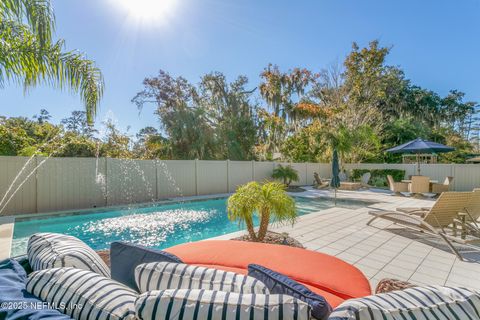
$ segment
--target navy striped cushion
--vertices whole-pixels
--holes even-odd
[[[250,264],[248,267],[248,275],[260,280],[263,284],[264,283],[272,294],[282,294],[289,295],[308,303],[311,307],[312,313],[312,317],[319,320],[326,320],[331,312],[333,310],[324,297],[313,292],[303,285],[278,272],[256,264]]]
[[[436,286],[428,286],[426,287],[415,287],[399,291],[395,291],[383,294],[379,294],[357,299],[352,299],[346,301],[336,308],[330,316],[328,320],[392,320],[396,319],[411,320],[417,320],[436,319],[440,320],[457,319],[480,319],[480,293],[475,291],[463,288],[456,288]]]
[[[59,310],[75,319],[83,319],[87,320],[92,319],[100,320],[115,319],[135,319],[134,305],[135,300],[138,296],[136,292],[126,287],[115,281],[90,271],[72,268],[54,268],[33,272],[29,277],[27,283],[27,291],[43,300],[60,308]]]
[[[280,295],[248,294],[243,294],[234,292],[230,292],[195,289],[172,289],[168,290],[147,292],[140,295],[135,303],[135,308],[136,314],[139,319],[147,320],[178,319],[188,320],[237,319],[235,320],[252,319],[259,320],[266,319],[282,319],[284,320],[295,319],[301,320],[306,319],[310,319],[310,307],[304,302],[290,296]]]
[[[216,290],[232,292],[249,293],[268,293],[268,290],[264,284],[255,278],[221,270],[178,263],[162,262],[156,262],[138,265],[135,271],[135,280],[141,293],[152,290],[181,289],[197,289]]]
[[[110,277],[110,270],[97,253],[80,240],[74,237],[62,234],[48,233],[38,233],[31,236],[28,242],[27,251],[28,260],[34,271],[51,268],[60,267],[72,267],[80,269],[89,270],[97,273],[106,277]]]

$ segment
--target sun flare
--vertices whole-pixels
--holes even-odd
[[[139,21],[151,23],[164,23],[172,14],[177,4],[177,0],[117,0],[121,7],[121,9],[125,10],[129,17],[130,18]]]

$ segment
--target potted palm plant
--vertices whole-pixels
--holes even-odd
[[[250,182],[239,187],[233,195],[229,197],[227,206],[228,216],[231,221],[237,221],[245,224],[251,241],[260,242],[264,241],[268,228],[269,222],[295,222],[297,215],[295,207],[295,201],[285,191],[285,186],[277,182],[269,182],[262,184],[255,182]],[[254,224],[254,216],[257,215],[260,221],[258,232],[255,231]]]

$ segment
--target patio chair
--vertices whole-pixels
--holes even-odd
[[[371,225],[376,219],[384,219],[405,227],[436,235],[443,239],[454,254],[462,260],[464,259],[453,245],[452,241],[465,244],[471,240],[479,240],[466,237],[464,239],[456,236],[455,230],[453,236],[447,234],[447,229],[453,226],[455,220],[458,216],[458,213],[465,211],[467,205],[471,203],[473,192],[444,192],[439,197],[431,209],[427,211],[416,211],[409,213],[398,211],[371,211],[368,213],[374,217],[367,222],[367,225]],[[480,192],[475,196],[480,197]]]
[[[318,189],[323,189],[328,187],[329,185],[329,181],[324,179],[320,178],[317,172],[314,172],[314,177],[315,183],[314,187]]]
[[[340,172],[338,176],[341,182],[342,181],[347,181],[348,179],[347,174],[344,172]]]
[[[402,192],[408,192],[408,183],[400,182],[395,182],[392,176],[391,175],[387,175],[387,179],[389,187],[391,191],[397,194],[399,194]]]
[[[371,177],[371,173],[370,172],[366,172],[358,179],[356,181],[360,182],[362,188],[370,188],[369,182]]]
[[[455,177],[447,176],[444,181],[443,184],[436,183],[432,183],[431,186],[431,192],[437,194],[439,194],[443,192],[449,191],[450,186],[454,178]]]
[[[427,176],[412,176],[411,182],[409,185],[409,192],[413,193],[414,194],[420,194],[429,193],[430,191],[430,178]]]

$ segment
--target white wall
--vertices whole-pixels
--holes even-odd
[[[13,192],[24,179],[25,183],[12,198],[1,214],[16,214],[76,209],[155,201],[170,197],[199,195],[234,192],[239,185],[254,180],[260,182],[270,179],[273,169],[279,164],[273,162],[239,161],[168,160],[133,160],[102,158],[51,158],[44,162],[45,158],[7,157],[0,157],[0,200],[24,165],[25,169],[11,190]],[[446,176],[454,176],[453,190],[464,191],[480,186],[480,165],[433,164],[421,166],[422,173],[440,181],[444,180]],[[320,177],[326,178],[331,177],[331,165],[316,163],[290,163],[298,172],[300,180],[296,185],[307,185],[313,183],[313,173],[318,172]],[[406,171],[405,177],[416,173],[416,164],[346,164],[345,169],[350,170],[355,168],[374,169],[401,169]],[[5,200],[11,196],[11,191]]]

